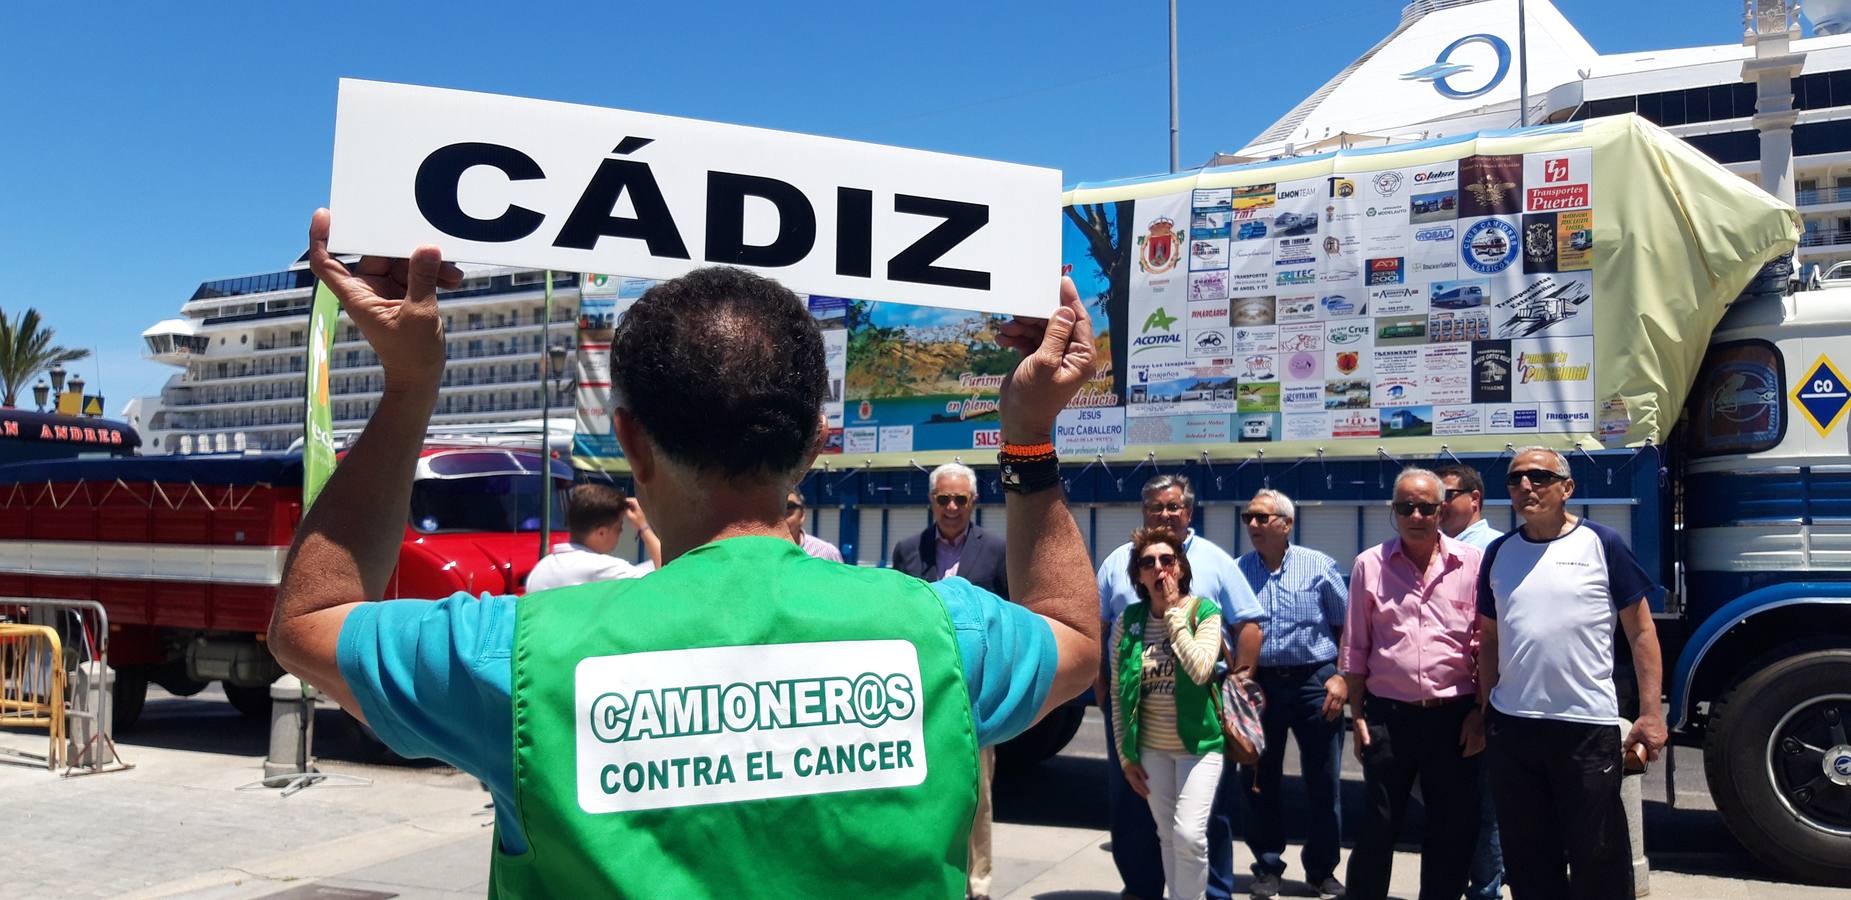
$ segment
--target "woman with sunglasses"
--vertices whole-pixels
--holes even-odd
[[[1215,601],[1190,595],[1191,572],[1181,536],[1169,528],[1143,528],[1133,533],[1129,569],[1139,602],[1129,605],[1114,626],[1111,694],[1124,774],[1134,791],[1148,800],[1156,823],[1170,896],[1176,900],[1194,900],[1205,895],[1207,874],[1207,826],[1223,763],[1224,743],[1212,697],[1214,666],[1221,653],[1222,615]]]

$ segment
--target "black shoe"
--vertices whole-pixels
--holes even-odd
[[[1334,876],[1327,876],[1317,880],[1315,884],[1320,900],[1338,900],[1346,895],[1346,890],[1343,884]]]
[[[1250,897],[1256,900],[1269,900],[1279,895],[1282,889],[1281,878],[1277,873],[1257,874],[1250,886]]]

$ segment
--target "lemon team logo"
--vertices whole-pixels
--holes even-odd
[[[1150,274],[1160,274],[1168,272],[1176,266],[1180,256],[1179,252],[1180,237],[1176,232],[1175,221],[1166,217],[1157,219],[1148,226],[1146,235],[1138,238],[1140,270]]]

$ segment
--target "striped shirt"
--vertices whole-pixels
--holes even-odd
[[[1266,615],[1260,661],[1261,667],[1320,664],[1334,660],[1338,654],[1340,632],[1347,618],[1348,591],[1343,576],[1332,558],[1320,551],[1289,544],[1278,572],[1269,572],[1257,550],[1242,555],[1237,563]]]
[[[1144,645],[1139,688],[1139,749],[1185,753],[1177,725],[1174,695],[1176,672],[1179,667],[1194,683],[1208,684],[1220,654],[1222,617],[1218,614],[1205,617],[1191,630],[1188,611],[1196,606],[1196,598],[1190,597],[1168,611],[1165,617],[1167,639],[1153,640],[1156,629],[1149,627]],[[1113,722],[1122,721],[1118,665],[1112,665],[1111,693]],[[1110,646],[1116,648],[1123,636],[1123,620],[1121,616],[1114,625]]]

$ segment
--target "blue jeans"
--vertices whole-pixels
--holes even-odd
[[[1309,801],[1305,812],[1311,817],[1300,861],[1311,884],[1334,874],[1339,860],[1341,824],[1339,784],[1344,735],[1344,720],[1327,721],[1321,713],[1326,694],[1324,683],[1337,672],[1334,660],[1320,665],[1260,667],[1256,676],[1268,702],[1262,718],[1266,747],[1255,771],[1246,769],[1249,810],[1246,844],[1256,857],[1253,873],[1283,875],[1287,867],[1282,855],[1287,845],[1281,791],[1285,734],[1290,731],[1296,742]]]
[[[1468,900],[1496,900],[1500,898],[1504,874],[1496,807],[1490,783],[1490,765],[1480,765],[1481,821],[1479,835],[1469,872],[1469,886],[1464,896]]]
[[[1123,882],[1125,891],[1145,900],[1160,900],[1166,895],[1160,845],[1154,820],[1147,801],[1132,790],[1123,772],[1112,715],[1108,704],[1104,715],[1109,755],[1108,792],[1111,844],[1113,860]],[[1210,833],[1211,883],[1213,861],[1214,833],[1211,819]]]

